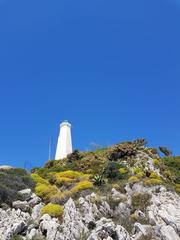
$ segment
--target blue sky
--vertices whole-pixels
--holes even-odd
[[[55,0],[51,1],[43,0],[33,0],[29,1],[19,0],[0,0],[0,164],[7,164],[17,166],[41,166],[48,160],[48,143],[51,136],[53,150],[51,155],[54,155],[60,120],[68,119],[73,125],[73,146],[82,150],[89,150],[91,141],[105,146],[125,140],[131,140],[144,136],[148,141],[150,146],[157,146],[164,145],[173,150],[174,154],[180,155],[180,30],[180,3],[175,0],[153,0],[149,1],[139,0],[115,0],[111,1],[95,0],[88,1],[80,0]]]

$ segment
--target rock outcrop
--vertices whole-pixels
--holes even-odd
[[[135,184],[132,186],[126,185],[126,193],[122,193],[113,188],[110,194],[111,203],[109,197],[93,193],[84,197],[80,197],[76,204],[71,197],[64,205],[64,213],[62,219],[53,218],[47,214],[41,216],[41,210],[44,205],[40,198],[33,193],[29,196],[30,190],[22,191],[23,201],[14,202],[13,207],[6,210],[0,209],[0,232],[1,240],[11,240],[13,236],[18,235],[22,236],[22,239],[31,240],[38,236],[48,240],[78,240],[82,239],[93,240],[142,240],[140,239],[178,240],[180,235],[180,197],[174,192],[167,191],[164,186],[146,188],[139,184]],[[150,199],[149,204],[143,211],[139,209],[133,210],[133,194],[138,191],[142,194],[150,194]],[[130,220],[133,212],[134,221]]]

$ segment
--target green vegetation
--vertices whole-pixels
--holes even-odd
[[[34,168],[33,171],[32,177],[36,183],[36,187],[35,190],[37,195],[41,197],[47,202],[62,204],[70,197],[77,197],[88,192],[93,188],[94,191],[107,192],[114,186],[124,191],[124,187],[127,183],[134,184],[139,182],[143,182],[145,186],[149,187],[161,184],[165,184],[179,191],[180,178],[179,174],[180,170],[179,163],[180,157],[174,157],[170,156],[162,158],[161,159],[156,148],[149,148],[145,146],[146,142],[144,139],[139,139],[132,142],[125,142],[118,144],[116,144],[108,148],[98,149],[94,151],[86,152],[80,152],[76,150],[65,159],[57,161],[58,160],[51,160],[47,162],[43,168]],[[138,159],[136,157],[140,152],[150,156],[153,160],[154,165],[157,170],[159,170],[161,177],[157,174],[159,171],[152,172],[147,168],[148,158]]]
[[[63,207],[57,204],[54,204],[50,203],[48,204],[41,209],[41,215],[46,214],[48,214],[52,217],[61,218],[63,214]]]
[[[17,168],[15,169],[0,170],[0,204],[2,203],[6,203],[11,205],[12,201],[14,201],[18,199],[18,194],[16,193],[20,190],[22,190],[28,188],[34,189],[35,185],[33,181],[30,176],[24,169]]]

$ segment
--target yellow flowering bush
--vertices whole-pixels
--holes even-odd
[[[148,178],[144,180],[144,185],[147,186],[152,186],[159,185],[163,182],[159,179],[153,178],[155,179],[152,178],[148,179]]]
[[[155,172],[151,172],[150,177],[152,179],[156,179],[161,180],[161,177],[157,174]]]
[[[136,183],[140,181],[139,180],[136,176],[131,176],[130,178],[129,176],[128,182],[132,183]]]
[[[31,174],[31,176],[35,183],[45,184],[49,184],[48,180],[45,179],[41,177],[37,174]]]
[[[124,168],[119,168],[120,175],[121,174],[126,174],[127,172],[128,171]]]
[[[58,192],[58,190],[56,186],[53,186],[49,184],[37,184],[35,188],[35,192],[37,195],[45,200],[49,200],[51,197],[52,196]]]
[[[154,159],[153,162],[155,166],[159,166],[159,161],[156,159]]]
[[[71,189],[71,191],[72,193],[76,193],[82,190],[84,190],[88,189],[93,188],[93,183],[87,180],[79,182]]]
[[[56,175],[55,175],[57,179],[63,177],[73,179],[77,179],[82,177],[85,175],[82,173],[77,171],[67,170],[69,171],[59,172],[61,173],[56,173]]]
[[[50,204],[48,204],[41,209],[41,215],[45,214],[49,214],[51,217],[55,217],[58,218],[62,217],[63,213],[63,207],[61,205],[49,203]]]

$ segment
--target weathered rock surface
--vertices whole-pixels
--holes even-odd
[[[46,214],[41,217],[41,210],[44,205],[40,198],[29,191],[22,191],[21,200],[24,196],[24,201],[17,201],[13,203],[13,207],[6,210],[0,209],[0,240],[11,240],[12,237],[18,234],[23,237],[24,240],[31,240],[35,237],[42,237],[48,240],[78,240],[82,239],[93,240],[139,240],[143,239],[166,240],[178,240],[180,235],[180,197],[176,193],[168,191],[162,186],[147,188],[140,184],[134,184],[133,186],[127,185],[126,188],[126,193],[121,193],[114,189],[107,196],[103,196],[93,193],[85,197],[81,197],[76,202],[71,198],[65,203],[63,216],[61,220],[53,218]],[[135,192],[139,192],[142,194],[148,193],[151,197],[149,204],[145,210],[136,209],[132,210],[132,197]],[[132,213],[137,220],[134,223],[130,222],[130,218]]]

